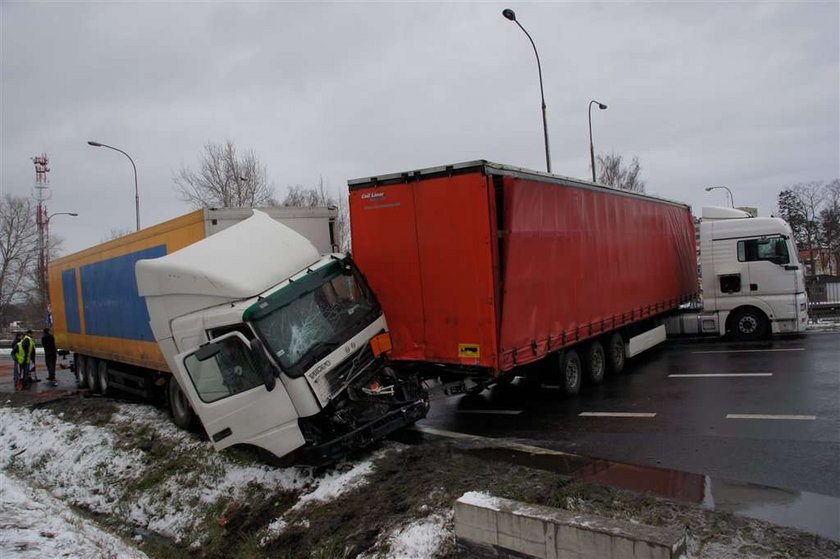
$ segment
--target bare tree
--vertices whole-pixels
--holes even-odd
[[[289,207],[323,207],[336,208],[338,212],[336,224],[337,241],[341,251],[347,251],[350,247],[350,228],[349,205],[346,195],[337,198],[328,192],[328,187],[320,176],[318,186],[313,188],[308,188],[298,185],[289,187],[286,195],[279,205]]]
[[[105,236],[101,238],[100,242],[103,243],[116,239],[134,232],[134,230],[129,228],[123,227],[111,227],[108,231]]]
[[[323,177],[320,177],[318,186],[313,188],[307,188],[301,185],[289,186],[285,197],[279,205],[287,207],[332,207],[336,206],[336,199],[328,193]]]
[[[32,285],[32,277],[36,275],[38,263],[38,233],[35,217],[34,203],[28,198],[14,196],[7,194],[0,201],[0,320],[6,322],[9,305],[20,302],[26,298],[27,292]]]
[[[641,193],[645,192],[645,182],[640,179],[640,165],[638,157],[634,156],[629,166],[625,167],[623,164],[623,156],[614,153],[597,156],[597,164],[600,168],[598,174],[598,182],[610,186],[622,189]]]
[[[274,189],[268,182],[266,168],[261,164],[251,149],[242,154],[238,154],[234,143],[227,139],[223,145],[209,142],[204,147],[204,153],[197,172],[184,166],[173,177],[179,197],[196,208],[225,207],[256,207],[268,205],[272,202]]]

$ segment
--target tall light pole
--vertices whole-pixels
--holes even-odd
[[[131,163],[134,171],[135,193],[135,202],[136,224],[136,230],[139,231],[140,229],[139,200],[139,195],[136,166],[132,158],[124,151],[118,148],[108,145],[93,141],[86,142],[91,146],[96,147],[103,147],[114,150],[121,153],[127,157]]]
[[[731,207],[735,209],[733,196],[731,191],[728,187],[724,186],[716,186],[712,187],[707,187],[704,189],[708,192],[715,189],[724,189],[727,191],[729,198]]]
[[[535,53],[538,69],[541,100],[541,106],[543,125],[545,153],[547,172],[550,173],[551,169],[548,132],[547,131],[546,110],[540,61],[536,46],[530,35],[518,21],[514,11],[510,9],[504,9],[502,15],[507,19],[516,23],[519,27],[526,35],[531,43]]]
[[[589,125],[590,147],[591,164],[592,172],[592,182],[596,182],[595,160],[594,153],[594,148],[592,131],[591,110],[593,104],[597,104],[600,110],[607,110],[607,105],[594,100],[591,100],[589,104]]]
[[[51,219],[56,216],[62,215],[66,215],[74,217],[78,216],[78,213],[72,212],[56,212],[46,217],[44,221],[44,239],[41,250],[41,280],[43,312],[47,326],[51,327],[51,312],[49,303],[48,288],[49,241],[49,224]]]

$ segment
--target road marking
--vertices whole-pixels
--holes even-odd
[[[811,415],[779,415],[757,414],[727,414],[726,419],[747,419],[770,420],[815,420],[817,416]]]
[[[566,456],[577,457],[578,455],[573,454],[541,447],[514,442],[507,439],[487,437],[438,429],[431,427],[415,424],[412,429],[424,433],[448,438],[481,441],[486,442],[500,448],[506,448],[532,454],[543,455]]]
[[[774,374],[770,373],[710,373],[708,374],[671,374],[667,376],[670,378],[708,378],[731,377],[770,377]]]
[[[656,413],[645,413],[623,412],[582,412],[578,414],[581,417],[608,417],[631,418],[652,418],[656,416]]]
[[[806,348],[777,348],[773,349],[756,349],[734,350],[720,350],[698,351],[693,351],[692,354],[714,354],[737,353],[767,352],[775,352],[798,351],[804,351]]]
[[[489,414],[512,415],[517,415],[522,413],[522,410],[506,410],[475,409],[471,410],[457,410],[457,413],[464,414]]]

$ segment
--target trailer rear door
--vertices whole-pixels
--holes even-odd
[[[396,360],[419,360],[431,362],[495,368],[497,324],[495,303],[494,258],[495,245],[490,183],[483,173],[477,171],[472,173],[402,181],[384,186],[372,185],[351,186],[350,206],[354,257],[371,284],[382,305],[389,323],[394,346],[391,357]]]

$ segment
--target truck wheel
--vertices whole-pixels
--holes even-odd
[[[618,332],[613,332],[608,338],[606,350],[606,371],[612,374],[620,374],[624,370],[626,358],[624,339]]]
[[[753,309],[743,309],[733,314],[730,322],[734,336],[737,340],[748,341],[758,340],[765,337],[767,328],[767,320],[764,314],[760,311]]]
[[[173,422],[182,429],[190,431],[195,429],[198,423],[197,418],[188,401],[186,396],[180,388],[177,381],[172,376],[167,384],[167,393],[169,405],[172,415]]]
[[[561,365],[560,369],[561,377],[561,384],[563,391],[566,395],[576,395],[580,390],[582,375],[582,370],[581,361],[576,350],[571,349],[565,351],[561,359]]]
[[[587,381],[591,384],[600,384],[603,380],[606,368],[606,359],[604,350],[602,345],[599,341],[595,340],[587,344],[584,356],[584,368]]]
[[[99,360],[89,356],[85,358],[86,363],[85,372],[86,384],[92,393],[99,393],[100,389],[98,375]]]
[[[107,396],[111,394],[110,386],[108,378],[108,362],[105,360],[99,360],[97,371],[97,377],[99,385],[100,390],[103,395]]]
[[[86,376],[87,358],[82,355],[76,354],[74,358],[75,360],[75,373],[77,384],[79,388],[87,388],[87,380]]]

